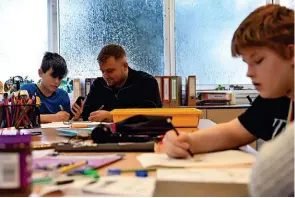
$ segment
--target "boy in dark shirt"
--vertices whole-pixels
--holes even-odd
[[[164,140],[164,147],[167,154],[171,157],[185,157],[189,155],[186,149],[190,149],[194,153],[199,153],[230,149],[236,148],[250,143],[254,141],[258,138],[265,140],[269,140],[283,130],[287,122],[289,107],[292,108],[295,104],[290,102],[293,95],[294,85],[294,45],[294,11],[274,5],[267,5],[254,11],[240,27],[235,32],[232,42],[232,54],[235,58],[241,56],[248,65],[247,75],[252,81],[260,95],[248,110],[238,118],[226,123],[219,124],[212,127],[189,134],[182,133],[177,137],[173,131],[166,133]]]

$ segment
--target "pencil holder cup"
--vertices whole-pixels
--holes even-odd
[[[26,128],[24,129],[37,128],[41,127],[40,122],[40,113],[38,105],[34,104],[27,104],[21,105],[15,104],[13,105],[4,105],[0,106],[0,128],[14,127],[17,129]]]

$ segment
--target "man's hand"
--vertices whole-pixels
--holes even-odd
[[[68,121],[70,116],[70,114],[65,111],[60,111],[56,113],[55,116],[55,121],[57,122],[64,121]]]
[[[73,112],[74,117],[71,119],[75,121],[79,120],[81,115],[83,111],[84,104],[84,100],[81,100],[81,106],[80,106],[76,103],[73,104],[71,110],[72,114]]]
[[[89,121],[93,121],[102,122],[102,121],[111,122],[112,120],[112,116],[109,111],[102,110],[98,110],[96,111],[91,113],[88,119]]]
[[[166,153],[169,157],[180,158],[184,158],[188,156],[189,156],[189,153],[187,151],[191,146],[192,148],[192,138],[186,133],[180,133],[179,136],[177,136],[174,130],[173,130],[166,133],[163,140],[164,145],[164,149]]]

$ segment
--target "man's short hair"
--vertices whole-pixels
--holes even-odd
[[[101,64],[105,63],[108,58],[113,57],[117,60],[122,57],[126,56],[125,50],[119,45],[115,44],[110,44],[105,46],[104,46],[98,55],[97,60],[99,64]]]
[[[43,73],[46,73],[51,67],[53,71],[51,75],[53,78],[57,78],[62,79],[66,76],[68,72],[67,65],[65,59],[61,56],[59,54],[50,52],[46,52],[43,57],[41,65],[41,69]]]

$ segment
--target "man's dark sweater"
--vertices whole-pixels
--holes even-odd
[[[121,88],[109,87],[106,83],[102,77],[98,77],[93,83],[87,96],[84,106],[82,116],[83,120],[88,120],[90,113],[98,110],[103,104],[104,106],[102,110],[110,111],[114,109],[131,108],[159,108],[163,106],[161,100],[157,81],[154,77],[146,73],[141,71],[137,71],[130,68],[128,70],[128,75],[127,79],[125,83]]]

